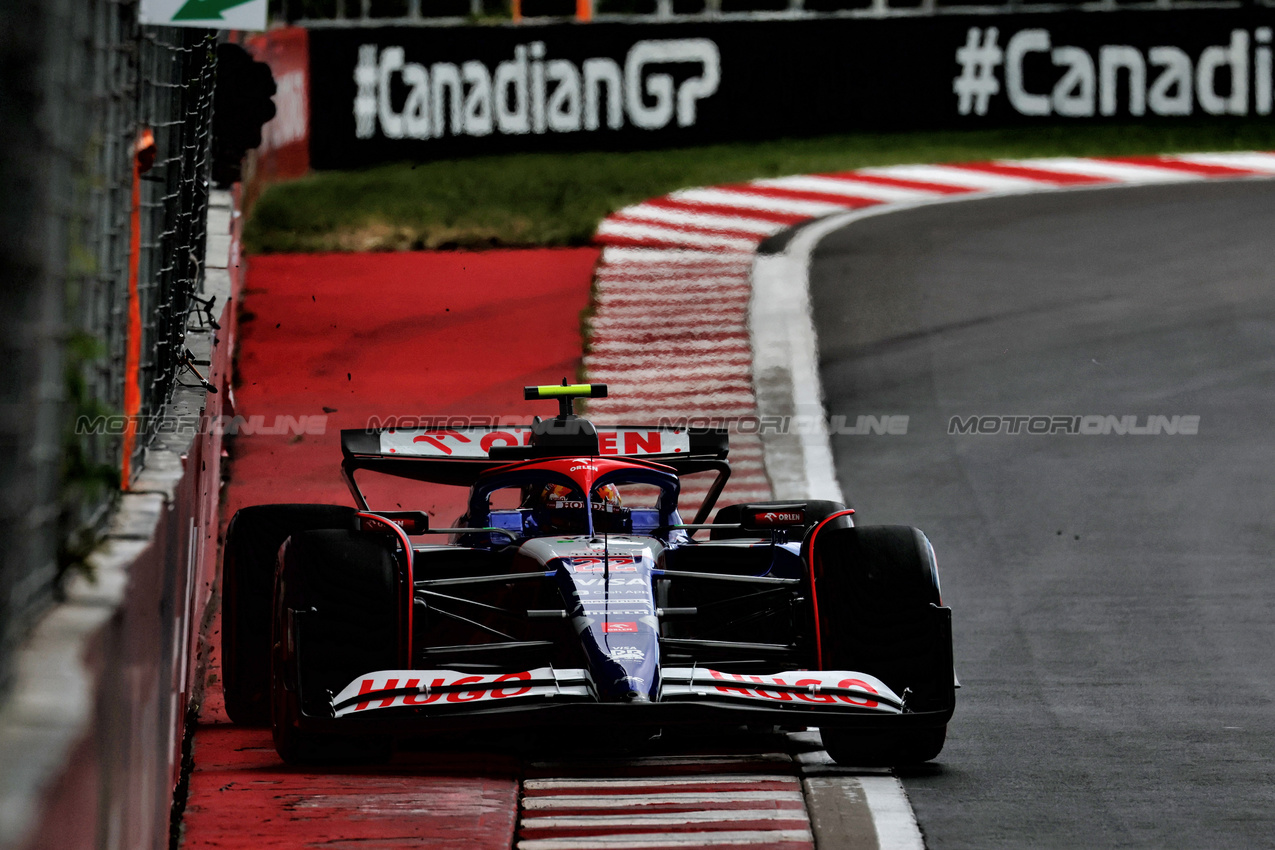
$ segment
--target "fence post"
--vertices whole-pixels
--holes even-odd
[[[142,341],[142,328],[139,279],[141,254],[141,177],[153,162],[155,154],[155,139],[152,131],[146,128],[139,131],[132,149],[132,167],[128,277],[128,314],[123,396],[124,402],[125,429],[121,465],[121,489],[128,491],[133,477],[132,460],[135,452],[138,418],[141,407],[140,368]]]

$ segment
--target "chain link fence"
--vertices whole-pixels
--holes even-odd
[[[55,600],[60,575],[81,565],[105,523],[121,484],[139,471],[156,428],[147,422],[167,401],[181,371],[187,318],[202,276],[216,43],[210,30],[139,26],[137,0],[9,0],[0,11],[0,186],[0,272],[4,280],[0,332],[5,358],[0,413],[0,693],[8,682],[10,653],[36,618]],[[146,164],[153,137],[153,166],[135,171],[136,150]]]

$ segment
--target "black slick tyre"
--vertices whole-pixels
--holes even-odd
[[[378,761],[388,757],[390,740],[378,737],[333,735],[301,729],[301,716],[331,716],[331,698],[360,674],[398,666],[396,572],[395,559],[383,538],[341,530],[321,530],[295,534],[284,549],[274,592],[273,641],[271,656],[271,724],[276,750],[290,764],[342,763]]]
[[[269,722],[271,607],[272,589],[280,546],[291,536],[299,532],[324,528],[348,528],[352,526],[354,509],[346,506],[314,504],[277,504],[253,506],[241,509],[231,519],[224,542],[221,581],[222,606],[221,612],[222,677],[226,709],[232,722],[245,725],[263,725]]]
[[[821,733],[825,749],[833,760],[842,766],[871,767],[902,767],[921,764],[937,757],[942,750],[946,739],[946,725],[916,730],[904,734],[895,732],[870,732],[833,728],[822,728]]]
[[[817,566],[821,571],[817,584],[824,669],[861,671],[877,677],[906,699],[909,710],[921,712],[949,712],[953,701],[949,612],[942,608],[937,571],[931,545],[920,530],[902,526],[870,526],[822,530],[815,540]],[[874,731],[827,726],[821,729],[825,750],[840,764],[859,766],[892,766],[922,763],[938,756],[946,739],[946,723],[930,727]]]

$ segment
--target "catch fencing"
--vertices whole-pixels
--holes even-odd
[[[12,649],[55,598],[61,575],[83,566],[121,488],[136,475],[158,430],[153,424],[183,372],[185,330],[204,316],[196,297],[203,272],[216,41],[211,31],[139,25],[137,3],[124,0],[10,0],[0,14],[0,57],[7,65],[0,95],[0,217],[0,265],[6,302],[0,316],[6,372],[0,406],[0,694],[9,681]]]

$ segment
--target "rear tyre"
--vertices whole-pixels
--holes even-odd
[[[836,512],[846,510],[846,506],[840,502],[825,500],[804,500],[806,506],[806,522],[802,529],[790,532],[788,539],[794,542],[803,540],[808,532],[821,521]],[[714,517],[713,525],[740,523],[742,504],[723,506]],[[710,529],[710,540],[757,537],[758,532],[741,529]],[[789,505],[802,502],[803,500],[788,500],[786,501],[764,501],[747,503],[756,506]],[[833,527],[849,527],[854,524],[848,516],[830,523],[824,530],[829,530]]]
[[[938,578],[932,547],[920,530],[901,526],[869,526],[844,529],[823,529],[816,540],[816,563],[823,571],[817,582],[824,669],[861,671],[877,677],[906,699],[908,707],[916,711],[940,711],[952,705],[954,680],[951,667],[950,615],[942,608]],[[921,763],[939,756],[946,738],[946,725],[923,729],[871,731],[825,728],[821,730],[826,751],[839,764],[859,766],[889,766]]]
[[[382,737],[351,737],[317,733],[300,729],[301,716],[331,716],[331,698],[360,674],[397,667],[397,618],[396,567],[393,556],[380,538],[342,530],[319,530],[294,535],[282,553],[274,600],[271,694],[272,731],[277,752],[290,764],[379,761],[389,756],[390,740]]]
[[[353,520],[354,509],[346,506],[311,504],[278,504],[247,507],[237,512],[229,524],[223,550],[222,581],[222,674],[226,711],[233,722],[246,725],[263,725],[269,722],[271,610],[272,589],[280,546],[293,534],[321,528],[350,528]]]

